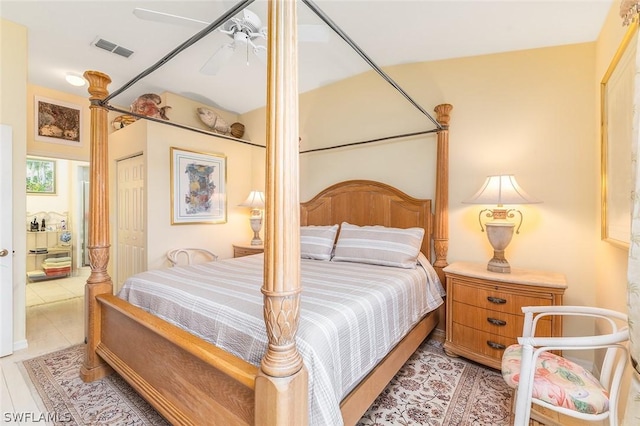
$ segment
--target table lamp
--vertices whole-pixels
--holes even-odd
[[[259,233],[262,227],[262,219],[263,217],[262,210],[265,206],[265,202],[264,193],[260,191],[251,191],[247,199],[239,206],[251,208],[250,224],[254,234],[251,245],[262,245],[263,243],[260,238]]]
[[[517,235],[523,220],[522,212],[513,208],[505,209],[504,205],[541,203],[542,202],[526,194],[518,184],[513,175],[493,175],[488,177],[478,192],[469,199],[462,202],[469,204],[495,204],[497,208],[481,210],[478,217],[482,232],[486,229],[487,235],[494,251],[493,258],[488,262],[487,269],[494,272],[503,273],[510,273],[511,269],[509,264],[504,255],[505,250],[513,236],[515,224],[507,219],[514,218],[516,213],[520,215],[520,220],[516,231]],[[486,211],[486,217],[494,219],[485,223],[483,228],[482,215]]]

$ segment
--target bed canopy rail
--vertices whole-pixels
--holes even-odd
[[[266,353],[255,377],[248,367],[239,370],[232,364],[215,365],[208,363],[208,368],[217,368],[227,379],[255,389],[245,401],[254,408],[243,424],[258,423],[268,425],[304,425],[308,423],[307,414],[308,375],[295,341],[300,313],[300,229],[298,121],[297,22],[296,2],[288,0],[269,0],[268,5],[267,68],[266,207],[263,295],[263,311],[268,343]],[[91,271],[85,289],[86,316],[86,355],[79,374],[84,381],[98,380],[116,369],[166,417],[174,424],[198,424],[183,415],[218,415],[207,406],[199,413],[175,407],[186,398],[167,399],[165,382],[162,389],[148,388],[149,383],[123,361],[125,355],[147,367],[154,367],[145,358],[140,361],[139,351],[129,343],[121,341],[115,318],[123,313],[130,319],[139,322],[126,305],[113,295],[113,283],[107,271],[110,247],[108,158],[108,101],[149,73],[143,73],[110,96],[107,87],[111,80],[109,76],[97,71],[86,71],[84,75],[89,83],[91,121],[89,251]],[[439,273],[446,264],[448,241],[447,215],[448,193],[448,127],[451,105],[441,104],[436,107],[438,129],[436,197],[432,236],[435,248],[435,266]],[[204,361],[210,358],[219,359],[201,345],[184,344],[192,356]],[[238,4],[200,33],[212,30],[253,1],[248,0]],[[144,325],[139,330],[158,329],[158,335],[174,335],[168,324],[158,319],[156,326]],[[156,69],[184,49],[189,42],[185,42],[156,65]],[[362,391],[357,405],[366,407],[372,392]],[[222,404],[215,407],[231,416],[233,412]],[[183,365],[180,351],[173,362]],[[437,322],[437,316],[431,316],[432,326]],[[125,354],[113,352],[118,346]],[[197,403],[199,399],[195,398],[187,403]],[[393,374],[391,370],[385,370],[385,375]],[[394,359],[401,365],[403,358]],[[188,390],[202,391],[193,386]],[[162,367],[164,358],[157,363]]]
[[[256,0],[242,0],[228,10],[206,27],[175,48],[153,65],[146,69],[119,88],[115,90],[99,102],[106,106],[109,100],[121,94],[143,78],[149,75],[167,63],[181,52],[194,44],[219,27],[235,15],[244,9]]]
[[[122,86],[109,94],[103,99],[97,99],[93,100],[109,110],[133,116],[139,118],[192,131],[203,134],[210,134],[212,132],[164,120],[146,116],[112,106],[109,101],[129,89],[136,83],[160,68],[184,50],[191,46],[219,27],[236,14],[250,5],[256,0],[242,0],[206,27],[175,48],[158,61],[137,75]],[[408,134],[401,134],[361,141],[302,151],[301,153],[307,153],[379,142],[438,132],[443,130],[441,123],[430,114],[409,95],[402,87],[385,72],[356,44],[354,40],[343,30],[323,11],[312,0],[301,0],[305,5],[324,22],[348,45],[384,80],[388,83],[431,122],[436,126],[432,129]],[[245,140],[222,134],[216,134],[214,136],[264,149],[263,145],[252,143]]]
[[[301,0],[306,5],[340,37],[373,69],[387,82],[393,87],[410,103],[431,121],[435,126],[438,131],[442,128],[439,122],[437,121],[404,90],[386,73],[376,64],[371,59],[344,31],[323,11],[311,0]]]

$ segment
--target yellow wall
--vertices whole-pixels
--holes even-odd
[[[463,260],[486,262],[491,254],[490,245],[477,226],[478,206],[466,205],[461,202],[474,193],[488,174],[508,172],[514,173],[523,187],[545,203],[522,207],[526,217],[520,234],[515,236],[506,254],[512,266],[565,272],[569,283],[564,303],[604,306],[626,311],[626,251],[600,241],[600,194],[599,83],[625,31],[617,14],[619,2],[614,2],[598,42],[398,66],[387,69],[390,75],[429,112],[437,103],[453,103],[450,150],[450,261]],[[300,108],[301,150],[430,128],[430,123],[371,72],[301,95]],[[425,136],[362,147],[301,155],[301,200],[308,200],[321,189],[337,181],[354,178],[383,180],[416,197],[431,197],[433,185],[433,137]],[[264,181],[264,149],[249,149],[246,153],[250,166],[233,167],[242,175],[228,176],[228,181],[243,179],[229,205],[241,202],[251,188],[263,189]],[[23,28],[8,27],[3,20],[2,81],[9,79],[5,66],[6,58],[18,58],[17,72],[26,80],[26,36]],[[252,142],[264,143],[264,108],[240,116]],[[33,92],[7,97],[3,83],[3,123],[7,102],[13,107],[32,102]],[[32,110],[27,117],[17,117],[17,139],[33,143],[27,137]],[[240,234],[228,233],[225,238],[249,238],[249,229],[234,225]],[[161,197],[157,207],[163,216],[168,214],[167,203]],[[163,146],[175,145],[179,136],[168,134]],[[13,149],[17,164],[24,162],[24,151]],[[169,182],[165,169],[156,178],[160,182]],[[7,31],[15,48],[5,49]],[[236,149],[226,146],[219,151],[230,152]],[[23,176],[14,175],[17,181],[22,182]],[[569,321],[567,331],[575,331]],[[15,214],[23,219],[24,211]],[[16,299],[17,306],[25,301]]]
[[[83,161],[89,161],[90,149],[90,117],[88,93],[86,97],[81,97],[35,85],[29,85],[27,95],[27,151],[29,155],[51,157]],[[76,105],[82,108],[81,139],[81,146],[74,146],[58,143],[44,142],[35,139],[35,95],[55,102],[56,101]]]
[[[507,250],[507,257],[513,267],[541,269],[565,273],[569,284],[565,303],[595,305],[595,241],[599,237],[598,216],[599,184],[596,109],[595,43],[582,44],[399,66],[388,69],[389,74],[426,109],[432,111],[437,104],[445,102],[453,104],[450,133],[450,241],[449,260],[488,261],[492,249],[477,223],[480,206],[461,204],[480,187],[486,175],[498,173],[514,173],[525,190],[545,203],[522,207],[525,217],[520,235],[516,235]],[[301,150],[430,128],[430,122],[413,111],[393,90],[385,90],[372,72],[301,95]],[[435,136],[422,136],[371,145],[301,155],[301,199],[306,201],[327,185],[346,179],[373,179],[389,183],[416,197],[433,197]],[[258,122],[258,111],[243,116],[245,122]],[[346,110],[341,105],[341,99],[355,99]],[[375,102],[370,99],[373,89],[379,89]]]
[[[12,203],[14,227],[19,226],[23,230],[26,216],[25,203],[25,191],[26,167],[19,167],[15,165],[26,164],[27,116],[27,35],[26,28],[8,21],[0,19],[0,123],[11,126],[13,137],[12,154],[14,167],[13,172],[13,199]],[[26,257],[19,253],[26,253],[26,233],[14,231],[13,240],[13,249],[16,254],[13,259],[14,280],[13,285],[13,309],[14,313],[13,334],[15,350],[26,347],[26,333],[25,320],[26,316],[25,299],[25,285],[26,277],[24,273]]]
[[[599,239],[593,241],[596,248],[596,279],[598,283],[595,296],[599,306],[626,312],[627,270],[627,263],[628,250]],[[599,96],[600,84],[607,70],[627,31],[627,27],[622,26],[619,14],[619,2],[614,2],[597,42],[596,47],[596,79],[595,85],[598,92],[597,101],[598,108],[595,120],[600,120],[600,100]],[[600,198],[598,198],[598,205],[593,207],[598,213],[598,230],[601,226],[600,217]],[[600,127],[598,129],[597,138],[594,143],[599,149],[601,141]],[[598,164],[598,176],[600,176],[600,169]]]
[[[233,257],[232,243],[246,243],[251,240],[252,233],[249,224],[249,209],[237,206],[244,201],[252,188],[251,182],[252,172],[252,150],[265,150],[214,136],[188,132],[178,128],[143,120],[140,120],[110,135],[110,166],[111,210],[112,224],[116,223],[115,217],[117,204],[115,199],[116,177],[116,161],[142,153],[145,157],[146,209],[146,224],[147,268],[152,269],[167,266],[166,253],[169,249],[184,247],[201,247],[209,249],[222,258]],[[199,152],[223,155],[226,159],[227,222],[220,224],[203,224],[171,225],[170,152],[171,147]],[[175,103],[180,103],[190,110],[192,106],[188,101],[176,101],[178,95],[172,95]],[[118,244],[115,225],[112,229],[112,247]]]
[[[627,299],[627,280],[628,250],[601,240],[599,236],[592,241],[595,247],[594,263],[596,267],[596,279],[595,298],[597,306],[617,310],[623,312],[628,312]],[[627,27],[622,26],[619,14],[619,1],[614,1],[597,41],[596,46],[596,80],[594,84],[598,93],[596,101],[598,106],[594,121],[600,122],[601,113],[599,92],[602,79],[610,65],[614,56],[627,32]],[[632,369],[628,368],[621,390],[620,413],[624,413],[627,401],[627,397],[632,375]],[[600,198],[598,198],[598,204],[593,208],[598,212],[597,221],[598,229],[601,229]],[[595,144],[600,149],[601,133],[599,127]],[[598,167],[598,177],[601,169]]]

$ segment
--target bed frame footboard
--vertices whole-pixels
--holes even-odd
[[[96,297],[101,307],[101,339],[96,349],[97,354],[106,361],[144,398],[152,405],[170,422],[175,425],[232,424],[255,425],[254,412],[255,381],[258,368],[176,327],[112,295],[100,295]]]
[[[200,425],[205,424],[250,425],[256,424],[255,417],[256,381],[260,371],[257,367],[216,347],[189,333],[112,295],[104,294],[95,297],[100,307],[101,337],[95,352],[103,359],[164,417],[174,425]],[[341,411],[345,425],[355,425],[380,393],[438,323],[438,309],[427,314],[412,330],[384,359],[341,403]]]

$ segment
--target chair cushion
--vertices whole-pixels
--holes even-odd
[[[600,414],[609,410],[609,394],[592,374],[580,366],[564,358],[549,352],[541,352],[537,359],[532,396],[549,404],[588,414]],[[517,388],[519,382],[522,350],[521,344],[510,345],[505,351],[502,360],[502,374],[505,381],[512,388]]]

